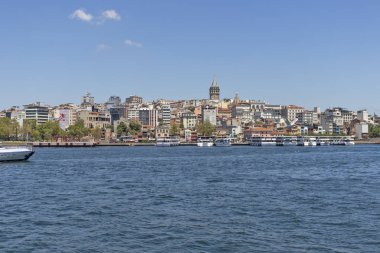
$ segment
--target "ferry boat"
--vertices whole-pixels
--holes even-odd
[[[231,146],[231,139],[229,138],[219,138],[215,140],[215,146],[218,147],[227,147]]]
[[[306,138],[302,136],[298,136],[300,137],[297,137],[297,146],[312,146],[313,143],[310,142],[309,139]],[[316,141],[315,144],[316,146]]]
[[[255,146],[276,146],[277,144],[277,138],[275,137],[252,137],[249,142],[250,145]]]
[[[177,146],[181,143],[180,142],[178,138],[158,138],[156,141],[156,146],[159,147],[168,147]]]
[[[345,140],[344,138],[344,142],[346,146],[350,146],[355,145],[355,144],[354,140],[350,138],[346,138]]]
[[[197,146],[200,147],[212,147],[214,144],[213,138],[209,137],[199,137],[197,141]]]
[[[34,153],[32,146],[20,146],[8,147],[0,146],[0,162],[9,161],[25,161],[29,159]]]
[[[295,138],[291,137],[287,137],[281,136],[282,137],[277,137],[276,142],[277,142],[276,145],[279,146],[296,146],[297,144],[297,140]]]
[[[330,145],[330,142],[328,138],[317,138],[317,146],[326,146]]]
[[[317,139],[315,137],[311,137],[307,140],[309,141],[309,146],[317,146]]]
[[[350,146],[355,145],[355,144],[352,138],[343,138],[339,139],[335,139],[329,143],[331,144],[329,145],[333,145]]]

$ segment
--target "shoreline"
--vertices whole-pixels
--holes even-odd
[[[85,148],[94,147],[153,147],[157,144],[153,142],[147,143],[106,143],[84,142],[13,142],[9,142],[5,141],[0,144],[17,146],[22,145],[32,145],[33,147],[50,148],[71,148],[69,147],[76,148],[81,147]],[[376,138],[377,139],[355,141],[355,145],[380,145],[380,139]],[[178,145],[183,147],[190,146],[197,146],[197,143],[181,143]],[[249,146],[249,143],[232,143],[232,146]]]

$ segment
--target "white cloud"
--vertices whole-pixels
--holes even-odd
[[[110,9],[112,10],[106,10],[102,12],[101,16],[103,19],[107,19],[117,21],[121,20],[121,16],[114,10]]]
[[[110,46],[106,44],[100,43],[102,44],[98,44],[97,47],[97,51],[102,51],[106,50],[111,49],[111,46]]]
[[[125,45],[135,47],[141,47],[143,46],[142,43],[131,40],[127,39],[129,40],[126,40],[124,41]]]
[[[89,13],[85,13],[87,12],[83,9],[78,9],[74,11],[70,16],[71,19],[77,19],[82,21],[89,22],[93,19],[93,16]]]

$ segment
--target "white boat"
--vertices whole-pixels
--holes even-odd
[[[159,147],[168,147],[177,146],[181,143],[180,142],[178,138],[158,138],[156,141],[156,146]]]
[[[287,138],[282,138],[279,140],[277,140],[277,145],[280,146],[296,146],[297,144],[297,140],[291,137]]]
[[[328,138],[317,138],[317,146],[326,146],[330,145],[330,142]]]
[[[312,137],[310,137],[309,140],[309,146],[317,146],[317,142],[316,138]]]
[[[277,138],[275,137],[252,137],[249,142],[250,145],[255,146],[276,146],[277,144]]]
[[[200,147],[212,147],[214,144],[214,142],[212,138],[210,137],[199,137],[197,141],[197,146]]]
[[[297,146],[311,146],[311,144],[308,139],[301,136],[302,137],[298,137],[297,140]]]
[[[354,141],[352,140],[354,139],[349,138],[345,138],[343,139],[335,139],[329,144],[331,145],[335,145],[350,146],[355,145]]]
[[[215,140],[215,146],[218,147],[227,147],[231,146],[231,139],[229,138],[219,138]]]
[[[344,139],[344,142],[346,146],[350,146],[355,145],[355,141],[354,143],[353,139],[347,138],[348,139]]]
[[[9,161],[25,161],[29,159],[34,153],[33,148],[30,146],[25,146],[5,147],[1,147],[0,145],[0,162]]]

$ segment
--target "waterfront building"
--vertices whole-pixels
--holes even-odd
[[[103,129],[107,128],[110,124],[111,122],[111,118],[109,113],[106,113],[97,111],[79,110],[77,113],[77,118],[83,120],[85,127],[91,128],[95,128],[98,127],[102,129]]]
[[[216,107],[214,107],[206,105],[207,106],[202,106],[202,122],[204,122],[208,120],[212,125],[216,126],[217,122],[217,112]]]
[[[171,116],[171,108],[170,104],[164,104],[162,105],[161,106],[160,113],[160,117],[162,124],[170,124]]]
[[[197,118],[195,114],[191,112],[185,112],[187,113],[183,113],[181,117],[182,121],[183,128],[186,129],[192,129],[196,127],[197,123]]]
[[[352,111],[345,109],[341,109],[341,113],[343,122],[343,124],[350,124],[351,121],[356,117],[356,113]]]
[[[39,102],[37,102],[32,104],[26,105],[24,106],[25,114],[25,119],[28,120],[35,120],[37,125],[43,124],[47,122],[49,119],[49,107]]]
[[[360,140],[363,139],[367,139],[368,137],[369,130],[368,125],[366,122],[362,122],[355,124],[355,138]]]
[[[130,107],[132,108],[127,108],[127,114],[126,116],[127,120],[132,121],[139,121],[139,110],[140,112],[139,108],[135,107]]]
[[[344,123],[343,120],[341,110],[340,108],[335,108],[331,109],[328,109],[324,111],[326,112],[321,113],[321,124],[326,133],[331,134],[340,134],[343,128]]]
[[[303,113],[305,109],[302,107],[294,105],[290,105],[282,107],[282,116],[290,122],[294,121],[297,117],[297,114],[302,113]]]
[[[318,116],[316,112],[308,110],[304,110],[303,112],[299,113],[296,114],[297,122],[297,123],[306,125],[311,126],[313,126],[313,124],[317,124],[318,122]]]
[[[78,108],[76,105],[72,104],[63,104],[54,108],[52,111],[53,116],[54,120],[58,121],[61,129],[65,130],[66,129],[70,126],[75,124],[77,121],[77,112]]]
[[[139,120],[143,127],[147,127],[156,128],[158,125],[158,111],[155,109],[151,108],[140,108],[139,111]]]
[[[328,121],[330,121],[338,126],[343,126],[344,123],[341,110],[338,108],[334,108],[332,109],[327,109],[321,116],[321,120]]]
[[[192,140],[192,131],[189,129],[185,129],[184,132],[184,138],[186,142],[191,142]]]
[[[168,124],[166,125],[161,125],[156,127],[156,131],[155,135],[156,139],[161,138],[165,138],[170,137],[170,125]]]
[[[249,140],[253,137],[269,137],[273,136],[274,130],[274,128],[272,127],[255,127],[253,128],[244,130],[243,135],[244,133],[244,138],[245,140]]]
[[[361,110],[357,112],[357,116],[358,120],[366,122],[368,122],[369,118],[368,115],[368,111],[364,109],[365,110]]]
[[[124,106],[114,106],[109,109],[109,111],[111,119],[111,124],[114,124],[114,122],[120,120],[122,118],[127,118],[127,108]]]
[[[210,100],[219,101],[220,97],[220,89],[218,85],[217,84],[216,80],[214,79],[210,88],[209,89],[209,96]]]

